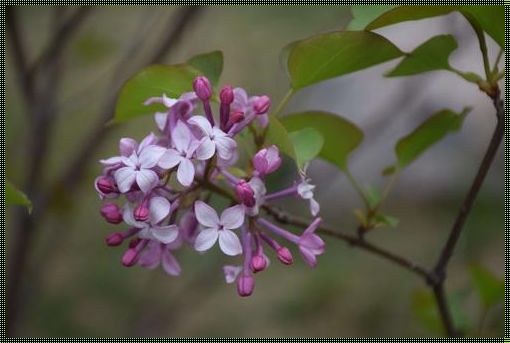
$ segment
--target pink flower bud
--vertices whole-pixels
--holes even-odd
[[[277,251],[277,256],[278,258],[283,264],[288,265],[294,264],[293,263],[293,257],[290,251],[285,247],[280,247]]]
[[[236,194],[240,201],[245,205],[249,207],[251,207],[255,206],[256,202],[255,196],[254,195],[254,191],[251,187],[245,180],[241,180],[236,186],[235,191],[236,189]]]
[[[237,290],[239,295],[243,297],[246,297],[251,295],[254,289],[255,285],[255,281],[252,275],[241,275],[238,279],[237,286]]]
[[[122,244],[124,240],[124,238],[122,234],[118,232],[116,232],[109,234],[106,238],[106,244],[111,247],[116,246],[118,246]]]
[[[256,255],[252,257],[250,265],[252,271],[255,273],[265,270],[267,267],[267,261],[265,257],[261,255]]]
[[[244,112],[238,111],[234,111],[230,113],[229,121],[233,124],[238,123],[244,120],[245,117]]]
[[[194,79],[193,86],[194,90],[197,96],[200,100],[205,101],[209,100],[212,94],[212,88],[210,83],[208,79],[204,76],[200,76]]]
[[[97,178],[96,185],[98,190],[104,194],[110,194],[116,191],[116,187],[114,182],[112,178],[104,176]]]
[[[271,105],[271,101],[269,97],[264,95],[256,98],[253,104],[253,106],[255,113],[261,115],[261,114],[265,114],[268,112]]]
[[[118,224],[122,222],[123,220],[122,213],[118,205],[117,205],[113,203],[104,203],[100,211],[101,214],[105,220],[109,223],[114,224]]]
[[[133,238],[129,243],[129,248],[134,248],[140,243],[141,239],[139,238]]]
[[[260,176],[264,176],[273,172],[277,170],[280,166],[282,161],[280,157],[278,148],[274,145],[267,148],[262,149],[254,155],[252,159],[252,163],[255,169],[259,174]]]
[[[234,95],[232,87],[229,85],[225,85],[220,92],[220,100],[222,104],[226,104],[230,105],[234,100]]]
[[[121,259],[122,263],[125,267],[130,267],[136,264],[137,261],[139,256],[139,252],[137,248],[135,247],[129,247],[131,248],[127,249]]]
[[[146,221],[149,219],[150,211],[146,204],[146,201],[144,201],[134,209],[134,216],[135,220],[140,221]]]

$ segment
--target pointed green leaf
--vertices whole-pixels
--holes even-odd
[[[152,65],[144,69],[126,82],[122,88],[116,104],[114,121],[121,122],[158,111],[163,111],[166,109],[161,105],[156,104],[149,106],[145,106],[144,103],[149,97],[159,97],[165,94],[170,97],[176,98],[185,92],[191,91],[193,79],[201,73],[198,70],[188,65],[180,64],[182,65]]]
[[[29,212],[31,212],[32,208],[32,204],[31,202],[24,193],[17,189],[12,183],[7,180],[5,182],[5,194],[6,204],[9,205],[19,205],[24,206],[28,208]]]
[[[449,70],[450,66],[448,60],[451,53],[458,47],[455,38],[451,35],[442,35],[433,37],[418,47],[401,61],[397,67],[386,75],[391,77],[412,75],[435,70]]]
[[[364,193],[365,193],[368,204],[371,209],[376,207],[379,203],[381,199],[381,192],[375,188],[370,186],[366,186],[365,189]]]
[[[495,305],[499,303],[503,303],[504,297],[504,280],[495,276],[492,272],[481,266],[477,265],[470,268],[470,273],[473,281],[483,303],[486,308]]]
[[[270,145],[274,144],[279,148],[280,152],[285,154],[295,160],[296,160],[296,156],[294,148],[293,143],[290,138],[287,130],[278,119],[270,115],[268,128],[265,137],[265,144]]]
[[[464,15],[476,29],[483,30],[488,34],[498,43],[500,47],[504,47],[504,6],[500,5],[467,5],[457,6],[435,5],[419,6],[421,5],[407,5],[400,6],[383,14],[366,26],[366,30],[372,30],[391,25],[407,21],[424,19],[432,17],[445,15],[457,10]]]
[[[322,135],[318,131],[313,128],[306,128],[288,133],[293,144],[296,156],[296,161],[298,165],[298,168],[303,169],[306,163],[312,160],[317,157],[322,149],[324,142]]]
[[[363,132],[357,126],[345,119],[332,113],[316,111],[312,111],[292,114],[283,118],[282,121],[285,127],[290,131],[300,130],[306,128],[312,128],[318,131],[322,136],[324,140],[323,146],[319,154],[320,157],[334,164],[342,170],[346,170],[350,153],[360,144],[363,139]]]
[[[434,114],[411,133],[405,137],[399,140],[396,146],[396,151],[399,168],[402,168],[413,162],[416,158],[430,147],[439,141],[449,133],[454,132],[459,130],[467,113],[469,112],[469,109],[465,109],[462,113],[456,113],[450,110],[445,109]]]
[[[394,5],[355,5],[351,6],[351,10],[353,18],[346,29],[350,30],[362,30],[371,22],[382,14],[386,12],[395,7]]]
[[[210,81],[213,85],[217,85],[219,81],[221,74],[223,70],[223,53],[220,51],[215,51],[206,53],[194,56],[187,61],[187,63],[203,73]]]
[[[400,57],[404,53],[387,39],[375,33],[362,31],[345,31],[318,35],[292,44],[289,52],[287,64],[293,90],[300,89],[318,82],[354,72]]]
[[[462,14],[469,19],[470,15],[473,18],[479,27],[495,40],[498,45],[502,48],[504,48],[504,24],[505,20],[504,15],[504,5],[465,5],[459,6]]]

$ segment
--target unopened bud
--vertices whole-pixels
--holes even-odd
[[[103,176],[98,178],[96,182],[97,188],[100,191],[104,194],[110,194],[116,191],[116,187],[114,182],[113,179],[105,176]]]
[[[269,97],[264,95],[257,97],[257,98],[254,103],[253,106],[254,109],[256,114],[265,114],[268,112],[271,105],[271,101]]]
[[[233,124],[238,123],[244,120],[245,117],[244,112],[238,111],[234,111],[230,113],[229,121]]]
[[[144,201],[134,209],[134,213],[133,213],[135,220],[140,221],[146,221],[149,219],[150,211],[146,204],[146,202]]]
[[[252,271],[255,273],[265,270],[267,267],[267,261],[265,257],[261,255],[256,255],[252,257],[250,265]]]
[[[136,247],[135,247],[130,248],[126,250],[121,260],[123,265],[126,267],[130,267],[136,264],[136,263],[138,259],[139,253]]]
[[[194,80],[193,85],[194,90],[197,96],[200,100],[205,101],[209,100],[212,95],[212,88],[210,83],[208,79],[204,76],[199,76]]]
[[[220,100],[222,104],[225,104],[230,105],[234,100],[234,95],[232,87],[228,85],[225,85],[220,92]]]
[[[288,248],[284,247],[280,247],[277,251],[277,256],[278,258],[283,264],[288,265],[294,264],[293,263],[293,257],[291,253]]]
[[[116,246],[118,246],[122,244],[124,240],[124,238],[122,234],[118,232],[115,232],[108,235],[105,240],[107,245],[111,247]]]
[[[237,290],[239,295],[243,297],[245,297],[250,296],[253,292],[255,285],[255,281],[252,275],[241,275],[238,279],[237,286]]]
[[[255,206],[256,202],[253,189],[251,187],[245,180],[241,180],[236,186],[236,188],[235,188],[237,196],[241,202],[245,205],[249,207],[251,207]]]
[[[114,224],[118,224],[122,222],[123,220],[121,209],[120,210],[119,206],[113,203],[105,203],[102,207],[100,211],[101,214],[105,220],[109,223]]]

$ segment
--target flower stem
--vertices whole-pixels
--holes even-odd
[[[272,114],[274,117],[278,117],[281,113],[288,103],[294,92],[294,90],[293,89],[289,89],[289,90],[286,94],[282,99],[278,105],[275,110]]]

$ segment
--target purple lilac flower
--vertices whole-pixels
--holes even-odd
[[[223,266],[227,283],[235,283],[239,295],[245,297],[253,293],[255,286],[255,274],[262,272],[270,266],[270,258],[273,254],[284,265],[294,264],[294,258],[288,247],[295,245],[308,266],[316,266],[318,256],[324,253],[324,241],[315,233],[321,218],[315,218],[307,229],[299,236],[277,225],[264,216],[264,208],[274,200],[292,197],[309,201],[312,217],[319,213],[319,205],[314,198],[315,187],[305,175],[284,189],[268,193],[265,182],[266,176],[277,171],[281,167],[282,160],[277,146],[264,146],[247,160],[252,162],[242,178],[233,175],[231,169],[238,161],[240,152],[235,137],[254,123],[263,128],[268,125],[268,114],[271,104],[270,98],[264,95],[249,97],[244,89],[225,85],[219,92],[219,113],[215,116],[211,107],[213,89],[208,79],[202,76],[193,81],[193,92],[185,93],[175,99],[159,94],[146,100],[145,105],[160,104],[166,111],[156,113],[154,117],[159,135],[151,133],[139,143],[131,138],[122,138],[119,143],[119,155],[102,160],[103,173],[95,179],[94,185],[103,203],[100,212],[106,222],[121,227],[123,223],[128,227],[108,234],[104,242],[111,248],[128,242],[120,263],[127,267],[138,266],[149,269],[161,267],[165,273],[176,277],[182,271],[175,254],[186,245],[201,253],[211,249],[218,241],[221,252],[229,256],[242,255],[242,266]],[[212,190],[226,196],[233,202],[230,206],[218,212],[205,202]]]

